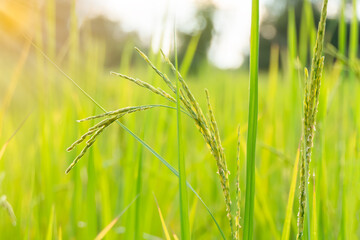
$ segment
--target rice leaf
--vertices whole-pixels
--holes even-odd
[[[136,196],[124,209],[121,213],[110,222],[102,231],[98,234],[94,240],[100,240],[104,238],[109,231],[110,231],[120,218],[131,206],[138,198],[138,196]]]
[[[245,206],[244,220],[243,239],[246,240],[252,240],[253,238],[254,205],[255,187],[255,158],[256,144],[257,126],[258,104],[258,67],[259,45],[259,0],[253,0],[252,3],[251,34],[250,59],[250,86],[249,105],[248,128],[246,162],[246,183]]]
[[[54,204],[51,209],[51,211],[49,219],[48,227],[46,236],[46,240],[52,240],[53,238],[54,221],[55,209]]]
[[[179,185],[180,205],[180,209],[181,231],[181,238],[185,240],[190,239],[190,230],[189,219],[188,204],[188,200],[186,184],[186,167],[185,160],[183,154],[182,144],[181,129],[181,116],[180,105],[179,76],[180,75],[176,74],[176,94],[177,116],[177,146],[178,154],[179,176]],[[175,60],[176,72],[178,72],[177,46],[176,35],[176,30],[174,30],[174,44]]]
[[[158,211],[161,222],[165,237],[166,240],[171,240],[169,233],[164,220],[162,213],[156,198],[155,194],[153,192],[153,194],[155,201]]]

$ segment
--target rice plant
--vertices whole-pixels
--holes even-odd
[[[316,127],[316,117],[318,109],[320,89],[322,75],[324,64],[324,57],[322,56],[327,10],[327,5],[328,1],[324,0],[317,34],[316,42],[313,54],[310,77],[306,68],[305,70],[305,85],[303,109],[304,118],[303,121],[303,129],[301,153],[300,172],[300,195],[299,202],[298,225],[298,232],[297,239],[302,239],[303,237],[305,216],[307,199],[307,182],[309,181],[310,165],[313,143],[314,135]]]
[[[359,239],[360,160],[360,68],[358,42],[358,0],[342,0],[332,4],[331,8],[340,10],[338,37],[331,33],[337,26],[328,24],[325,41],[335,45],[323,45],[327,0],[322,7],[322,13],[317,36],[315,23],[318,13],[312,8],[322,1],[304,0],[300,15],[299,8],[285,9],[289,14],[287,44],[272,42],[269,71],[257,68],[257,60],[266,57],[258,48],[259,26],[259,1],[253,0],[250,46],[250,70],[220,70],[213,66],[201,65],[195,76],[190,70],[198,47],[202,43],[199,35],[192,36],[188,46],[182,46],[182,62],[161,52],[145,54],[138,49],[132,51],[133,40],[125,41],[120,63],[109,76],[105,63],[106,52],[114,47],[80,31],[75,0],[71,0],[68,38],[63,46],[56,39],[62,29],[58,28],[58,5],[56,0],[48,0],[43,2],[44,18],[35,24],[30,32],[19,33],[20,42],[13,51],[3,46],[3,38],[0,38],[0,79],[0,184],[6,172],[6,183],[0,186],[0,239],[265,239]],[[309,62],[309,49],[315,49],[310,70],[304,70],[304,77],[294,69]],[[5,12],[13,20],[28,19],[4,10],[4,4],[0,4],[0,20]],[[84,116],[77,125],[72,123],[76,116]],[[323,51],[331,56],[324,65]],[[304,79],[305,88],[303,93],[299,79]],[[23,115],[29,112],[34,112],[26,121]],[[5,0],[5,2],[28,2],[24,0]],[[188,192],[188,200],[178,195]],[[134,58],[132,52],[140,54],[140,58]],[[70,153],[63,151],[68,145]]]
[[[169,66],[173,73],[178,76],[180,85],[177,86],[175,81],[171,80],[166,74],[160,71],[142,51],[136,48],[137,52],[148,64],[163,80],[171,92],[169,93],[163,90],[141,80],[130,77],[123,74],[112,72],[113,75],[117,76],[130,81],[143,88],[147,89],[153,93],[161,96],[172,103],[177,102],[171,94],[179,93],[178,98],[181,103],[181,111],[194,120],[196,126],[203,137],[210,151],[216,162],[217,166],[226,206],[226,211],[231,231],[231,235],[233,239],[238,239],[240,229],[239,218],[231,213],[232,205],[230,193],[229,172],[226,161],[224,150],[221,143],[220,134],[215,118],[210,99],[209,91],[205,88],[205,92],[208,106],[208,118],[206,118],[203,111],[192,92],[180,73],[165,54],[161,51],[162,56],[164,60]],[[66,150],[71,151],[78,145],[85,141],[86,138],[90,138],[86,142],[84,147],[80,153],[74,160],[67,169],[65,173],[69,173],[95,141],[100,134],[117,120],[128,114],[149,109],[156,107],[163,107],[172,108],[171,106],[155,105],[147,105],[143,106],[126,107],[102,114],[88,117],[77,121],[82,122],[100,118],[104,119],[93,126]],[[237,188],[238,193],[241,191]],[[236,226],[233,225],[235,220]],[[241,205],[237,202],[237,206]],[[238,208],[238,215],[240,213]]]

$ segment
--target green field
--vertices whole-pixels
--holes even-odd
[[[70,153],[65,150],[99,120],[78,123],[76,120],[104,113],[83,91],[108,111],[130,106],[157,104],[167,105],[174,108],[155,108],[128,114],[118,120],[146,143],[174,168],[178,170],[179,150],[176,103],[172,103],[144,88],[110,73],[116,71],[168,90],[164,82],[129,43],[131,51],[125,51],[117,69],[104,68],[105,44],[90,38],[80,39],[76,28],[72,25],[68,43],[63,54],[56,53],[50,34],[56,28],[49,7],[47,14],[47,31],[43,32],[34,27],[35,34],[29,37],[18,34],[16,39],[20,47],[8,54],[1,54],[0,61],[0,196],[4,196],[13,209],[16,219],[15,225],[5,208],[0,208],[0,239],[93,239],[115,219],[104,239],[181,239],[181,219],[178,177],[150,151],[119,124],[114,123],[99,135],[95,143],[67,175],[65,171],[84,146],[84,142]],[[350,42],[349,59],[346,63],[327,53],[322,79],[309,182],[307,186],[308,200],[305,217],[305,239],[360,239],[360,81],[355,69],[359,66],[356,59],[357,45],[356,39]],[[296,62],[296,56],[306,50],[289,45],[289,49],[272,48],[270,70],[258,73],[258,105],[255,174],[254,220],[253,239],[295,239],[298,231],[297,220],[299,205],[299,149],[302,133],[302,115],[304,90],[303,65]],[[232,202],[236,204],[236,187],[238,127],[240,124],[240,176],[241,204],[240,213],[241,237],[245,222],[246,164],[249,105],[249,72],[245,70],[221,70],[204,65],[197,75],[187,75],[186,81],[207,118],[209,114],[204,88],[208,89],[226,157]],[[185,177],[209,208],[227,239],[232,239],[216,163],[194,122],[187,114],[181,114],[181,151],[185,164]],[[203,203],[188,189],[188,230],[192,239],[221,239],[221,233]],[[176,84],[176,77],[159,53],[148,51],[149,59]],[[286,54],[288,61],[278,63],[279,54]],[[357,35],[357,27],[352,27],[350,37]],[[310,40],[306,48],[314,48]],[[234,204],[231,211],[235,214],[236,208]],[[43,39],[50,39],[45,45]],[[71,15],[73,25],[75,16]],[[305,65],[310,69],[310,62]]]

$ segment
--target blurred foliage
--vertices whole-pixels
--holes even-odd
[[[191,40],[196,34],[201,34],[199,41],[196,48],[192,63],[190,67],[190,73],[198,73],[198,72],[205,60],[207,62],[207,52],[210,46],[214,32],[214,21],[213,16],[216,9],[213,4],[205,4],[207,5],[202,5],[198,7],[196,16],[200,29],[195,32],[191,33],[179,33],[178,35],[182,43],[180,48],[179,55],[180,62],[182,62],[184,58],[186,51],[187,47],[188,47]]]
[[[0,167],[1,195],[5,193],[18,219],[17,225],[13,226],[5,211],[0,211],[0,239],[91,239],[115,220],[114,226],[107,235],[107,239],[133,239],[137,223],[144,239],[158,239],[164,237],[162,221],[173,234],[179,234],[178,179],[147,150],[141,151],[138,142],[123,130],[115,126],[108,130],[69,175],[64,175],[65,169],[81,150],[68,153],[64,150],[83,132],[88,130],[90,123],[75,123],[76,119],[101,113],[68,79],[69,75],[96,100],[109,110],[125,106],[149,103],[168,104],[163,100],[128,82],[110,76],[103,67],[108,58],[108,47],[117,47],[121,51],[122,43],[108,41],[104,34],[121,39],[115,32],[122,32],[120,27],[105,19],[89,20],[80,23],[80,34],[70,0],[56,1],[56,16],[50,11],[40,24],[26,24],[25,29],[33,34],[33,42],[48,55],[60,66],[61,72],[38,50],[25,41],[20,32],[8,34],[9,39],[15,35],[23,42],[16,49],[7,47],[15,42],[9,41],[0,32],[0,144],[1,148]],[[309,185],[309,205],[316,224],[311,226],[319,239],[359,239],[360,160],[360,84],[356,81],[346,81],[340,64],[325,69],[318,115],[318,127],[311,166],[314,176]],[[288,77],[278,74],[278,49],[273,47],[270,73],[259,74],[259,117],[256,168],[256,181],[254,239],[279,239],[287,210],[286,206],[298,143],[301,135],[301,106],[295,96],[300,96],[301,92]],[[249,80],[248,71],[222,71],[201,63],[198,76],[189,76],[189,84],[202,107],[207,107],[203,90],[206,86],[212,96],[214,109],[226,153],[229,160],[228,168],[232,173],[236,173],[237,137],[236,126],[240,123],[240,154],[241,164],[240,189],[245,189],[245,163]],[[187,178],[209,206],[227,236],[230,232],[223,203],[222,191],[216,175],[216,166],[212,160],[207,148],[190,119],[184,116],[183,129],[185,157],[188,162]],[[121,122],[139,136],[175,167],[177,158],[176,143],[175,112],[170,109],[155,110],[123,118]],[[189,197],[191,230],[193,239],[218,239],[220,236],[208,213],[191,193]],[[120,71],[154,84],[159,82],[143,61],[133,66],[122,67]],[[143,180],[141,195],[138,199],[141,219],[135,222],[135,207],[128,207],[137,194],[135,183],[139,178],[139,162],[143,162],[141,175]],[[289,237],[295,239],[298,202],[295,191],[293,208],[289,210],[291,218]],[[15,136],[9,140],[28,113],[28,120]],[[155,194],[164,219],[160,219],[154,196]],[[175,78],[164,65],[159,64],[170,78]],[[281,55],[286,55],[286,39],[282,45]],[[230,174],[230,181],[234,184],[236,174]],[[125,45],[132,46],[135,40],[128,40]],[[123,51],[121,59],[128,59],[127,53]],[[267,59],[265,52],[261,52],[261,59]],[[300,9],[296,8],[297,25]],[[42,1],[51,5],[55,0]],[[93,39],[97,30],[98,35],[98,39]],[[282,24],[288,23],[284,16]],[[55,39],[57,44],[48,44]],[[150,60],[157,60],[155,54]]]
[[[121,57],[123,53],[125,46],[127,42],[132,42],[134,46],[140,46],[142,45],[136,32],[124,32],[121,28],[120,23],[110,20],[104,16],[100,15],[93,18],[89,18],[82,24],[80,33],[83,39],[89,37],[105,45],[105,67],[111,68],[112,67],[118,66],[121,61]]]
[[[288,7],[283,8],[268,6],[269,14],[262,21],[260,29],[260,52],[262,57],[259,60],[259,68],[263,70],[268,70],[269,66],[270,53],[271,45],[279,45],[281,49],[286,50],[288,46],[287,38],[288,22]],[[326,28],[327,35],[325,41],[335,46],[338,46],[339,20],[338,18],[334,18],[328,17]],[[288,5],[293,5],[295,12],[296,32],[298,47],[300,43],[300,31],[302,14],[304,10],[304,1],[296,0]],[[319,23],[320,15],[320,10],[318,5],[312,3],[312,7],[315,24]],[[348,20],[346,24],[347,42],[346,46],[349,46],[350,22]],[[308,59],[307,63],[309,63],[312,49],[308,49]],[[245,65],[249,65],[247,61]],[[286,62],[281,60],[280,60],[280,62]]]

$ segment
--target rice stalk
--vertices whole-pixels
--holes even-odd
[[[195,125],[197,126],[205,141],[208,145],[212,154],[216,161],[220,178],[222,188],[225,200],[227,216],[230,225],[232,237],[235,239],[235,234],[233,230],[233,217],[231,213],[231,200],[229,182],[228,176],[230,173],[227,168],[226,163],[224,151],[222,147],[218,128],[215,119],[210,102],[208,90],[204,90],[207,96],[210,119],[211,124],[209,130],[209,125],[207,120],[204,115],[198,103],[187,84],[181,75],[176,69],[167,56],[161,51],[162,56],[173,72],[178,75],[181,84],[186,97],[184,97],[186,104],[191,104],[191,106],[187,106],[188,109],[194,110],[195,118]]]
[[[212,142],[215,146],[213,147],[216,148],[218,159],[217,163],[218,165],[218,172],[220,176],[222,186],[225,199],[227,216],[229,221],[233,238],[233,239],[237,239],[233,227],[233,218],[231,212],[231,199],[230,194],[229,177],[228,177],[230,173],[227,168],[225,156],[223,146],[222,148],[220,136],[218,128],[212,108],[210,101],[210,98],[209,93],[207,89],[205,89],[206,97],[207,97],[208,107],[211,125],[211,132]]]
[[[235,239],[239,239],[240,235],[240,230],[241,226],[240,221],[241,217],[240,213],[241,207],[241,198],[240,179],[240,153],[241,143],[240,139],[241,137],[240,124],[238,127],[238,133],[237,152],[237,157],[236,161],[237,165],[236,182],[236,214],[235,219],[236,235]]]
[[[309,167],[313,145],[313,141],[316,123],[316,117],[318,106],[322,73],[324,64],[324,58],[322,55],[326,20],[328,0],[324,0],[321,15],[313,57],[312,61],[310,78],[306,69],[305,70],[305,93],[303,107],[304,116],[303,123],[302,150],[302,155],[300,165],[300,196],[299,201],[298,224],[298,230],[297,239],[303,239],[304,221],[307,198],[306,188],[309,177],[310,170]]]
[[[166,74],[163,73],[155,67],[155,66],[150,60],[140,49],[136,48],[135,48],[136,50],[139,54],[149,65],[164,81],[171,90],[176,94],[176,87],[174,83],[168,78]]]
[[[181,120],[181,110],[180,112],[181,107],[179,85],[179,76],[180,75],[176,74],[176,114],[177,136],[177,149],[179,176],[179,204],[180,210],[181,232],[181,238],[185,240],[191,239],[189,218],[188,201],[188,197],[186,185],[186,167],[184,155],[182,145],[183,144],[182,140],[181,125],[182,127]],[[174,42],[175,62],[176,70],[178,70],[177,47],[176,35],[176,31],[174,31]]]
[[[229,172],[227,168],[224,150],[221,144],[220,134],[210,102],[209,94],[207,90],[205,91],[207,96],[210,121],[210,125],[201,108],[184,79],[176,68],[162,52],[162,55],[164,59],[168,64],[173,72],[178,75],[179,83],[180,83],[177,87],[167,76],[167,75],[158,70],[145,54],[138,49],[136,49],[139,53],[152,68],[165,82],[171,91],[178,93],[178,98],[183,106],[181,106],[182,112],[192,117],[196,125],[210,149],[211,152],[216,161],[225,200],[227,216],[230,226],[232,236],[235,240],[236,236],[233,227],[233,217],[231,213],[231,204],[229,176]],[[73,143],[68,149],[69,152],[71,150],[77,145],[84,141],[86,137],[92,136],[84,148],[69,167],[66,172],[69,172],[95,141],[97,136],[106,128],[112,124],[116,120],[126,114],[138,111],[146,110],[160,105],[144,105],[146,106],[126,107],[113,111],[79,120],[78,122],[86,121],[104,117],[107,117],[92,127],[78,140]],[[121,74],[112,72],[111,74],[124,78],[133,82],[138,85],[147,89],[154,93],[162,96],[168,100],[174,103],[174,98],[163,90],[161,90],[143,81]]]
[[[177,77],[180,84],[178,85],[169,79],[168,76],[159,70],[155,66],[145,54],[136,48],[136,49],[141,56],[149,65],[163,80],[172,92],[177,95],[177,100],[164,90],[155,87],[141,80],[137,79],[118,73],[111,72],[112,74],[128,80],[140,86],[149,90],[155,94],[162,96],[171,102],[177,103],[182,112],[186,114],[194,120],[196,126],[200,132],[209,148],[211,153],[216,161],[217,166],[226,206],[226,211],[230,226],[232,239],[240,238],[234,229],[237,229],[241,226],[233,227],[233,219],[238,222],[231,212],[232,206],[230,193],[229,172],[227,168],[226,160],[224,150],[221,143],[220,135],[211,104],[209,94],[207,90],[205,91],[208,102],[209,121],[205,116],[200,106],[183,77],[177,69],[171,62],[167,56],[161,51],[162,56],[165,61],[173,72]],[[164,107],[177,109],[169,106],[159,105],[147,105],[143,106],[127,107],[79,120],[81,122],[104,117],[106,118],[92,127],[68,148],[68,152],[76,146],[84,141],[87,137],[91,136],[83,149],[66,171],[67,174],[84,155],[104,129],[108,127],[114,122],[126,114],[150,109],[156,107]],[[240,205],[238,200],[238,212]],[[239,188],[236,193],[239,194]]]
[[[174,66],[169,59],[163,52],[161,49],[160,51],[164,59],[176,76],[177,74],[179,78],[179,80],[188,99],[187,99],[190,104],[191,104],[193,109],[195,109],[195,110],[200,122],[202,122],[203,127],[208,130],[208,124],[202,111],[199,105],[194,96],[190,90],[187,84],[180,73]]]
[[[31,42],[31,44],[36,50],[39,54],[39,56],[43,56],[46,61],[47,61],[58,71],[71,83],[86,96],[87,99],[91,101],[94,105],[104,112],[107,112],[105,108],[104,108],[93,98],[72,78],[67,74],[51,59],[45,54],[41,47],[36,44],[27,36],[23,35],[25,39]],[[170,170],[176,177],[180,177],[178,171],[167,161],[148,144],[128,128],[119,121],[117,119],[116,123],[123,129],[128,133],[138,142],[144,147],[163,164],[164,164],[166,168]],[[215,224],[222,238],[222,239],[226,239],[225,235],[214,215],[208,206],[198,193],[192,186],[189,182],[185,182],[187,186],[200,201],[201,203],[206,209],[212,220]],[[180,98],[181,101],[181,95]]]

